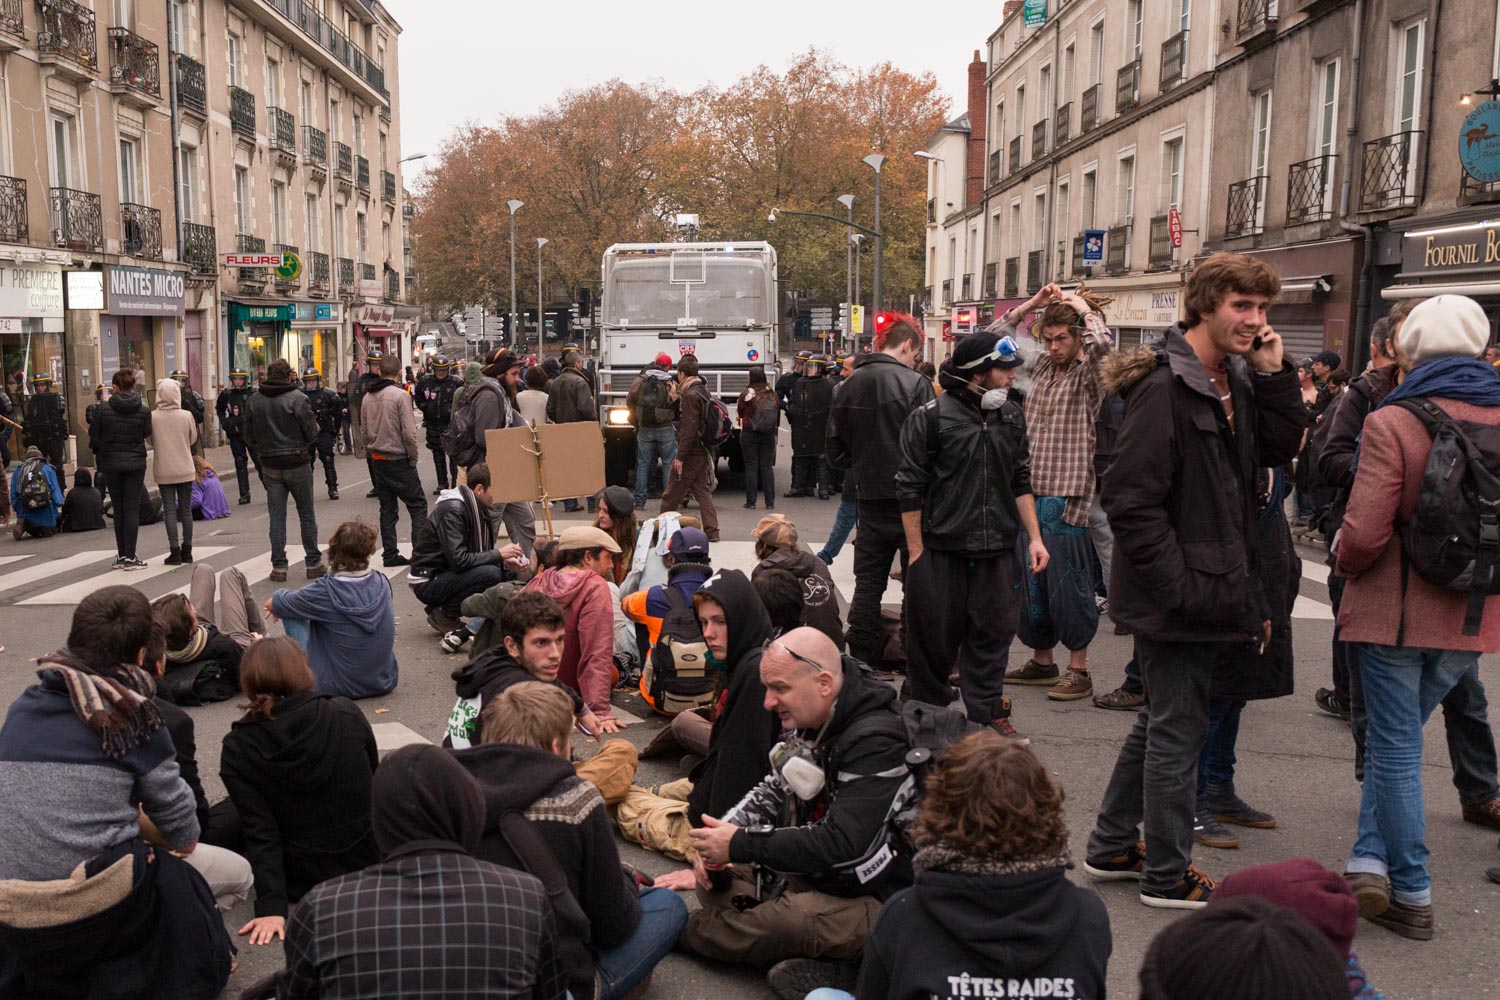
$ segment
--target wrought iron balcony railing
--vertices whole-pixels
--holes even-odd
[[[941,304],[943,308],[949,307],[953,302],[953,283],[952,279],[946,279],[941,283],[942,295]]]
[[[359,276],[362,281],[372,281],[376,280],[376,269],[374,264],[361,262],[359,266]]]
[[[211,226],[188,222],[183,224],[183,261],[191,265],[194,275],[217,276],[219,267],[215,228]]]
[[[1148,245],[1148,268],[1152,270],[1170,268],[1175,261],[1175,251],[1171,240],[1169,215],[1165,214],[1151,218]]]
[[[1334,167],[1337,157],[1331,154],[1291,164],[1288,173],[1287,225],[1293,225],[1327,220],[1332,217],[1332,185],[1335,174]]]
[[[1264,196],[1267,178],[1263,174],[1230,184],[1225,233],[1227,240],[1261,233],[1263,222]]]
[[[1019,171],[1021,166],[1022,141],[1022,137],[1019,135],[1011,139],[1009,146],[1009,173],[1013,174]]]
[[[276,275],[274,285],[278,291],[287,291],[299,289],[302,283],[300,277],[293,280],[285,280],[280,275]],[[273,252],[285,254],[290,253],[300,256],[300,250],[297,246],[283,243],[275,243],[271,248]]]
[[[356,156],[356,172],[355,183],[357,189],[367,192],[370,190],[370,169],[369,160],[363,156]]]
[[[99,195],[67,188],[55,187],[50,189],[50,211],[53,243],[56,247],[94,252],[103,252],[103,225],[101,199]]]
[[[1107,231],[1105,246],[1105,269],[1108,274],[1116,275],[1124,273],[1129,269],[1130,257],[1129,249],[1133,226],[1128,223],[1123,223],[1111,228]]]
[[[339,180],[353,182],[353,152],[351,148],[343,143],[335,141],[334,145],[334,163],[335,175]]]
[[[326,133],[310,125],[304,125],[302,129],[303,139],[303,146],[302,153],[305,161],[309,164],[316,167],[326,167],[327,161],[327,140]]]
[[[1116,114],[1124,113],[1138,106],[1140,98],[1140,79],[1141,63],[1138,59],[1122,67],[1117,73]]]
[[[1476,180],[1464,172],[1461,179],[1459,204],[1475,204],[1495,202],[1500,199],[1500,183],[1493,182],[1487,183]]]
[[[157,45],[124,28],[110,28],[108,33],[111,58],[110,83],[115,86],[126,88],[158,102],[161,93],[160,80],[159,53]]]
[[[337,267],[338,291],[340,295],[352,296],[355,291],[355,281],[354,277],[355,271],[353,259],[339,257],[337,261]]]
[[[1380,211],[1397,208],[1405,208],[1414,206],[1417,174],[1416,158],[1421,132],[1409,131],[1383,137],[1364,143],[1361,194],[1361,208],[1365,211]]]
[[[388,203],[394,204],[396,200],[397,196],[396,178],[394,172],[382,170],[382,190],[383,200]]]
[[[1031,296],[1042,288],[1043,261],[1044,251],[1040,250],[1027,252],[1027,274],[1026,293]]]
[[[1278,21],[1278,0],[1238,0],[1237,21],[1237,40],[1242,41],[1267,31],[1274,30]]]
[[[295,156],[297,151],[296,144],[296,128],[294,116],[287,110],[276,107],[267,107],[269,145],[272,150]]]
[[[314,251],[309,254],[308,279],[308,292],[327,294],[332,291],[330,268],[330,258],[328,254]]]
[[[207,93],[205,68],[202,63],[182,54],[174,55],[177,75],[177,90],[179,107],[188,112],[194,112],[201,117],[207,117]]]
[[[1161,47],[1161,92],[1165,93],[1184,81],[1185,77],[1187,52],[1187,31],[1182,31],[1168,39]]]
[[[160,210],[133,203],[122,203],[120,209],[123,252],[128,256],[162,260],[162,226]]]
[[[1070,102],[1058,108],[1055,114],[1054,137],[1054,148],[1062,147],[1068,143],[1072,137],[1071,132],[1072,102]]]
[[[988,153],[987,163],[986,186],[991,186],[998,183],[1001,178],[1002,154],[998,149]],[[933,205],[933,221],[936,221],[935,199]]]
[[[998,294],[998,266],[996,262],[989,262],[984,265],[983,278],[983,297],[987,299],[997,298]]]
[[[1102,84],[1096,84],[1084,90],[1080,104],[1080,133],[1086,133],[1098,126],[1099,120],[1099,107],[1102,91]]]
[[[973,273],[967,273],[962,276],[960,289],[961,288],[959,301],[964,302],[971,301],[973,297]]]
[[[263,288],[267,280],[265,268],[240,268],[238,275],[239,286],[247,288]],[[266,249],[266,241],[262,238],[242,233],[236,235],[236,251],[240,253],[263,253]]]
[[[402,214],[403,218],[413,218],[415,214],[415,206],[413,202],[409,200],[402,205]]]
[[[1004,298],[1017,298],[1019,293],[1020,261],[1019,257],[1010,257],[1005,260],[1004,283]]]
[[[230,120],[232,133],[254,139],[256,131],[256,116],[255,97],[250,91],[232,85],[229,90],[230,98]]]
[[[1032,161],[1034,162],[1044,157],[1048,150],[1047,142],[1049,121],[1043,118],[1034,124],[1032,130]]]
[[[38,20],[37,33],[37,47],[39,55],[46,57],[63,57],[91,71],[98,69],[98,64],[95,15],[92,10],[72,0],[36,0]]]
[[[29,211],[26,180],[19,178],[0,176],[0,241],[11,243],[29,243]]]
[[[401,283],[400,276],[396,271],[386,272],[385,278],[386,280],[386,300],[393,303],[401,301]]]
[[[0,31],[8,32],[24,40],[23,7],[22,0],[0,0]]]

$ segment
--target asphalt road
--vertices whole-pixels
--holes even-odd
[[[1244,866],[1306,856],[1338,870],[1353,840],[1359,799],[1347,727],[1315,709],[1311,692],[1327,682],[1331,628],[1318,551],[1306,548],[1303,596],[1295,626],[1298,694],[1247,708],[1239,740],[1238,788],[1245,799],[1279,817],[1277,830],[1244,830],[1240,850],[1199,849],[1194,862],[1218,878]],[[1494,945],[1500,906],[1500,888],[1485,881],[1484,868],[1500,863],[1495,833],[1461,822],[1439,717],[1428,726],[1424,766],[1437,928],[1436,940],[1417,944],[1362,922],[1356,944],[1375,985],[1392,998],[1499,997],[1500,958]],[[33,678],[31,659],[63,645],[75,600],[113,576],[90,552],[113,549],[109,531],[40,541],[0,538],[0,702],[7,705]],[[1131,714],[1098,710],[1088,702],[1048,703],[1043,687],[1013,690],[1016,723],[1066,790],[1074,859],[1081,862],[1083,847],[1120,743],[1132,722]],[[360,703],[384,740],[439,737],[454,696],[449,673],[459,661],[442,653],[418,603],[398,575],[395,585],[400,686],[389,696]],[[1114,941],[1109,987],[1116,996],[1135,996],[1139,964],[1152,935],[1179,914],[1142,907],[1127,884],[1098,886],[1112,917]],[[756,998],[770,996],[755,970],[730,969],[674,953],[657,969],[649,998]],[[256,504],[234,508],[231,519],[199,524],[194,548],[219,569],[231,564],[264,565],[268,544],[263,492],[255,485]],[[350,516],[377,517],[361,461],[340,457],[342,501],[317,500],[321,536]],[[224,794],[217,776],[220,740],[239,713],[231,701],[194,709],[201,769],[211,800]],[[724,488],[718,494],[723,536],[720,565],[746,565],[750,530],[760,513],[742,510],[743,494]],[[837,502],[800,499],[777,501],[814,549],[826,536]],[[1090,657],[1099,691],[1119,684],[1130,643],[1104,627]],[[280,948],[241,945],[240,966],[225,996],[280,966]],[[188,583],[188,568],[126,576],[152,599]],[[676,867],[665,859],[621,844],[624,859],[654,874]],[[638,781],[649,784],[677,777],[675,759],[643,762]],[[161,526],[143,527],[141,555],[157,563],[167,547]],[[625,737],[642,746],[661,723],[651,719],[626,729]],[[853,550],[847,547],[833,567],[844,589]],[[273,590],[263,571],[249,574],[256,595],[266,598]],[[253,915],[247,903],[225,917],[232,932]],[[782,447],[777,472],[781,491],[789,481],[789,448]],[[553,514],[561,524],[584,520],[585,514],[565,515],[558,504]],[[1497,667],[1493,656],[1482,663],[1482,676],[1493,681]],[[638,699],[621,698],[620,707],[644,716]],[[423,479],[432,484],[432,465],[423,463]],[[1012,662],[1023,662],[1027,652],[1015,647]],[[1074,881],[1090,884],[1080,867]],[[233,469],[215,455],[216,467]]]

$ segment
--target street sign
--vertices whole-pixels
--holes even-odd
[[[1104,260],[1104,246],[1106,230],[1085,230],[1083,235],[1084,239],[1082,260],[1085,267],[1102,265]]]
[[[1183,241],[1183,229],[1181,215],[1177,208],[1173,207],[1169,212],[1169,231],[1172,248],[1181,248]]]
[[[285,255],[280,253],[225,253],[222,258],[224,266],[235,268],[255,268],[266,267],[279,268],[283,266]]]
[[[281,255],[283,259],[282,263],[276,267],[276,278],[286,282],[295,282],[301,275],[303,268],[302,262],[297,254],[288,252]]]
[[[851,307],[851,327],[854,334],[864,334],[864,313],[863,306],[856,304]]]

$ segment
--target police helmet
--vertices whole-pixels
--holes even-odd
[[[185,370],[177,369],[171,372],[169,377],[185,386],[189,383],[190,379],[188,374]]]
[[[807,356],[804,374],[809,377],[814,378],[820,377],[823,373],[828,363],[828,359],[825,354],[818,353],[814,353]]]
[[[51,384],[53,379],[50,374],[43,371],[38,371],[33,376],[31,380],[33,384]]]
[[[378,365],[384,355],[377,349],[369,351],[366,357],[366,365]]]
[[[310,380],[321,380],[321,373],[316,366],[309,365],[303,371],[301,377],[304,382]]]
[[[240,367],[235,367],[229,372],[229,376],[231,383],[237,378],[245,380],[245,384],[248,385],[249,377],[248,371]]]

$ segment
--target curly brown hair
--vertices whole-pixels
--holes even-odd
[[[1064,793],[1029,750],[991,730],[983,730],[954,743],[936,760],[925,784],[925,795],[911,832],[919,845],[941,843],[971,855],[981,855],[994,860],[1047,857],[1066,852],[1068,835],[1063,816]]]

